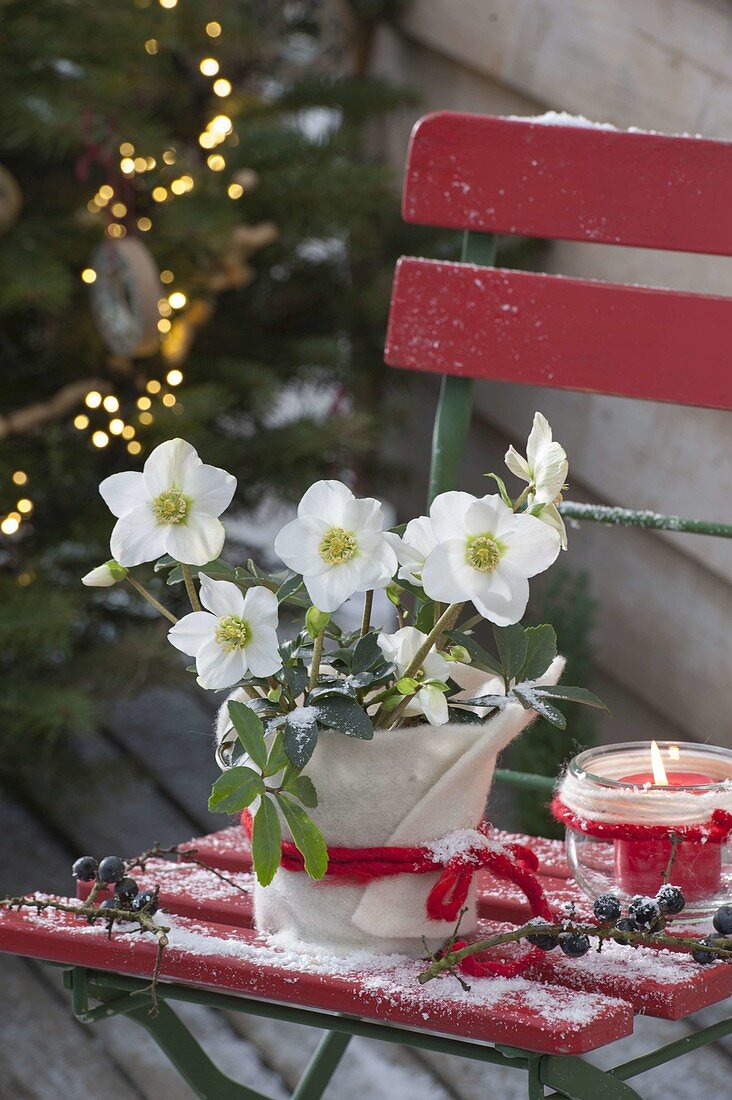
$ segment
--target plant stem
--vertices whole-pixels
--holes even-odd
[[[376,728],[393,728],[397,724],[408,705],[414,697],[414,694],[404,697],[398,706],[391,712],[378,716],[374,723]]]
[[[202,608],[194,583],[190,566],[185,564],[181,563],[181,569],[186,590],[193,612],[200,612]]]
[[[675,832],[671,834],[671,846],[669,860],[662,879],[663,884],[665,885],[669,883],[672,870],[676,860],[678,848],[680,843],[680,838]]]
[[[170,612],[138,581],[128,572],[126,579],[132,588],[152,606],[165,618],[174,625],[179,620]]]
[[[360,632],[361,637],[365,636],[368,632],[370,625],[374,594],[374,590],[368,590],[365,594],[362,620]]]
[[[311,691],[318,683],[319,672],[324,643],[325,631],[321,631],[314,639],[313,657],[308,687],[308,691]]]
[[[507,943],[516,942],[536,934],[558,935],[565,932],[573,932],[603,940],[611,940],[626,945],[693,949],[700,946],[700,940],[688,937],[665,936],[646,932],[625,932],[608,925],[602,926],[589,923],[577,924],[565,921],[554,925],[529,923],[518,928],[477,941],[455,951],[449,950],[439,958],[434,960],[418,977],[419,983],[424,984],[450,970],[467,957]],[[727,938],[716,945],[703,945],[706,950],[722,959],[732,959],[732,939]]]
[[[533,484],[529,484],[523,491],[517,499],[514,504],[513,509],[516,513],[518,510],[526,500],[530,493],[533,488]]]

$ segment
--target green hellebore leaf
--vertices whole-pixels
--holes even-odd
[[[297,708],[286,716],[284,727],[284,749],[290,761],[298,768],[303,768],[312,755],[317,743],[318,735],[318,721],[319,715],[317,707],[313,706]]]
[[[504,503],[513,511],[513,502],[507,490],[504,480],[498,475],[492,472],[483,475],[494,480],[498,486],[501,497]]]
[[[534,710],[553,725],[561,729],[566,729],[566,718],[560,711],[538,695],[534,685],[522,684],[513,688],[512,693],[526,710]]]
[[[368,671],[378,662],[383,661],[383,655],[378,643],[378,634],[371,630],[359,640],[355,647],[351,666],[352,672],[356,674]]]
[[[536,694],[543,698],[551,698],[583,704],[603,711],[610,715],[612,710],[597,696],[583,687],[573,687],[560,685],[535,685]]]
[[[211,812],[235,813],[250,805],[255,799],[264,793],[264,784],[261,777],[250,768],[243,766],[236,766],[226,770],[214,783],[208,803],[208,807]]]
[[[230,701],[227,706],[231,720],[238,737],[251,759],[263,771],[267,760],[267,749],[264,737],[262,722],[252,708],[238,701]]]
[[[493,631],[502,665],[504,675],[507,681],[513,680],[522,668],[526,658],[528,643],[523,627],[518,623],[513,625],[501,628],[494,626]]]
[[[284,785],[286,790],[301,801],[306,806],[310,808],[315,808],[318,804],[318,799],[316,791],[311,779],[305,775],[293,775]]]
[[[282,603],[290,597],[296,594],[301,588],[303,584],[303,580],[302,576],[298,574],[294,574],[281,584],[275,593],[278,603]]]
[[[276,806],[266,794],[263,798],[253,820],[252,845],[252,863],[260,884],[265,887],[271,882],[279,866],[281,858],[281,828]]]
[[[527,650],[523,666],[518,677],[522,680],[534,680],[541,676],[547,669],[556,656],[557,650],[556,632],[550,624],[543,624],[538,626],[526,628],[525,633],[527,641]]]
[[[289,762],[284,746],[284,735],[282,730],[278,730],[273,739],[270,747],[265,768],[263,770],[263,776],[268,777],[276,774],[286,768]]]
[[[323,879],[327,868],[328,856],[325,841],[320,831],[304,809],[285,794],[279,792],[276,796],[278,803],[297,848],[303,856],[306,873],[313,879]]]
[[[362,708],[355,702],[340,698],[331,698],[317,702],[314,706],[318,713],[318,719],[321,725],[335,729],[347,735],[363,739],[372,739],[374,731],[372,721]]]

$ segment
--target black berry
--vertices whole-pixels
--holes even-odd
[[[673,915],[680,913],[685,908],[685,899],[682,890],[677,886],[666,884],[660,888],[656,896],[656,900],[662,913]]]
[[[159,905],[157,895],[150,891],[144,891],[137,894],[132,901],[132,908],[135,913],[144,910],[151,916],[157,912]]]
[[[550,951],[559,946],[557,936],[539,933],[534,935],[529,935],[526,937],[528,942],[534,946],[539,948],[543,951]]]
[[[99,863],[99,877],[101,882],[108,884],[120,882],[125,877],[125,866],[124,862],[120,857],[114,856],[107,856]]]
[[[562,951],[568,958],[578,958],[583,956],[590,950],[590,942],[588,937],[583,934],[572,932],[567,932],[560,935],[559,940],[559,944]]]
[[[721,957],[710,951],[704,950],[703,946],[699,946],[692,950],[692,958],[699,964],[707,965],[718,961]],[[713,933],[701,941],[701,944],[712,945],[725,938],[722,935]]]
[[[719,908],[713,919],[713,925],[717,932],[724,936],[732,936],[732,905],[725,905]]]
[[[620,932],[634,932],[638,931],[638,926],[635,921],[629,918],[622,918],[615,923],[616,930]],[[626,944],[632,942],[626,937],[621,938],[623,939],[618,938],[618,942]]]
[[[126,908],[130,906],[134,898],[139,893],[139,888],[136,882],[132,878],[126,877],[115,884],[114,892],[119,902],[121,907]]]
[[[75,878],[80,881],[85,882],[93,881],[95,879],[98,867],[97,861],[94,857],[88,856],[83,856],[75,861],[72,868],[72,873]]]
[[[628,910],[629,916],[639,927],[647,927],[652,925],[659,919],[661,910],[656,900],[648,897],[636,896],[631,903]]]
[[[602,922],[613,922],[617,921],[621,914],[621,907],[618,899],[614,894],[606,893],[599,896],[595,901],[593,907],[593,911],[596,918]]]
[[[101,909],[115,909],[119,908],[119,904],[117,900],[110,898],[103,901],[100,906]]]

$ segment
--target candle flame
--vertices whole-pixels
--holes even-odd
[[[669,759],[671,760],[678,761],[680,758],[680,750],[678,746],[674,744],[671,744],[668,749]]]
[[[660,750],[654,739],[651,743],[651,759],[652,769],[655,785],[668,786],[668,779],[666,771],[664,767]]]

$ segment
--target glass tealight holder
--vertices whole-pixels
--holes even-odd
[[[732,902],[732,840],[728,834],[721,841],[710,839],[709,827],[715,810],[717,822],[732,812],[732,750],[715,746],[674,742],[631,742],[585,750],[571,761],[557,792],[558,799],[570,812],[577,827],[566,824],[566,846],[569,865],[578,884],[592,898],[610,891],[626,902],[637,895],[654,897],[665,881],[682,888],[686,901],[685,918],[711,914],[722,904]],[[673,826],[691,831],[692,836],[681,839]],[[591,835],[599,824],[609,835]]]

